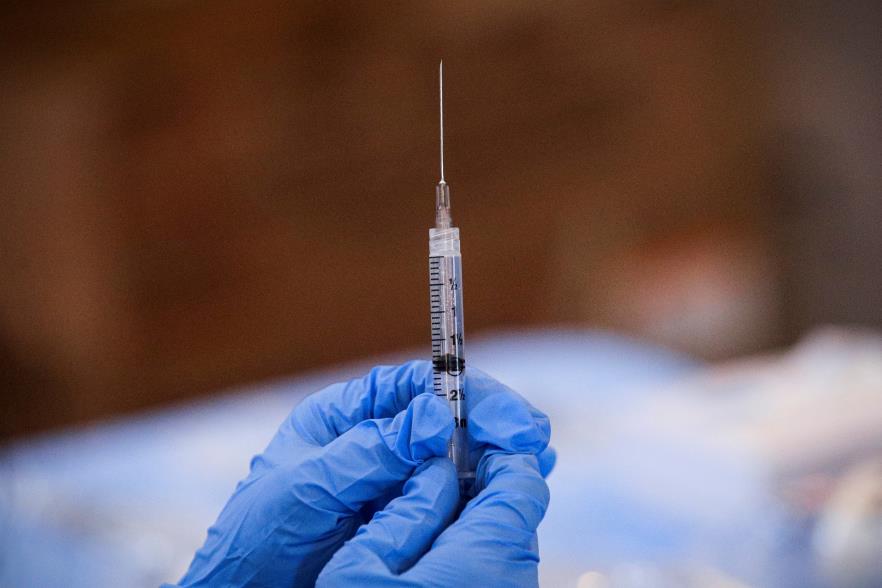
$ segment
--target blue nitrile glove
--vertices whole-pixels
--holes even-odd
[[[204,546],[199,550],[179,586],[310,586],[333,555],[373,514],[401,495],[402,487],[419,467],[423,474],[453,467],[445,457],[453,422],[447,403],[431,393],[432,364],[420,361],[399,366],[374,368],[366,377],[331,386],[305,399],[288,417],[263,454],[252,459],[250,475],[242,481],[210,530]],[[465,393],[469,411],[469,428],[476,461],[491,451],[540,455],[539,459],[549,471],[555,456],[547,447],[550,431],[547,417],[503,385],[471,368],[466,379]]]
[[[477,470],[477,494],[453,523],[458,504],[458,487],[456,473],[451,461],[434,457],[421,466],[404,486],[404,494],[393,500],[336,553],[317,579],[316,588],[363,586],[382,588],[408,588],[476,586],[521,588],[538,586],[538,550],[536,530],[548,507],[549,495],[536,455],[500,453],[494,450],[485,454]]]

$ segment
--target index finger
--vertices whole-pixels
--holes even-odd
[[[469,423],[468,430],[472,445],[473,460],[479,459],[485,449],[498,449],[506,452],[539,454],[547,447],[550,440],[551,431],[548,417],[517,393],[482,371],[471,368],[466,370],[465,389]]]
[[[294,435],[309,443],[323,446],[329,443],[362,421],[372,419],[389,418],[406,409],[413,398],[431,389],[431,364],[426,361],[412,361],[398,366],[377,366],[363,377],[329,386],[309,396],[295,408],[280,428],[277,438],[287,439]]]

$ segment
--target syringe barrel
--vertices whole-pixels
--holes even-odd
[[[462,291],[462,269],[458,228],[430,228],[429,248],[430,300],[434,394],[447,398],[454,420],[454,431],[449,444],[449,454],[456,467],[462,483],[475,476],[469,457],[467,428],[469,424],[465,399],[465,366]]]

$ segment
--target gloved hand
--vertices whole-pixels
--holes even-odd
[[[477,470],[478,494],[452,524],[458,505],[458,486],[456,472],[451,461],[441,458],[432,458],[422,465],[405,485],[403,495],[393,500],[336,553],[319,576],[316,588],[367,586],[382,588],[406,588],[480,586],[520,588],[538,586],[537,566],[539,561],[536,530],[545,513],[549,498],[548,489],[540,472],[537,457],[529,454],[506,454],[495,451],[485,453]]]
[[[458,496],[452,464],[444,458],[453,423],[447,403],[431,394],[432,367],[428,362],[412,362],[401,366],[375,368],[364,378],[332,386],[305,399],[288,417],[265,451],[252,460],[250,475],[238,485],[179,586],[310,586],[336,551],[381,508],[389,506],[389,516],[405,517],[410,505],[436,501],[438,517],[429,527],[440,532],[453,515]],[[493,543],[493,537],[522,546],[524,534],[532,538],[547,501],[547,491],[537,465],[541,461],[547,471],[553,464],[553,453],[546,449],[550,432],[547,417],[503,385],[471,368],[466,378],[465,392],[469,410],[469,429],[474,459],[480,460],[478,480],[485,488],[450,529],[455,537],[465,532]],[[508,508],[514,517],[523,517],[526,525],[495,527],[482,514],[481,503],[493,502],[511,483],[513,493],[533,497],[534,504],[522,498]],[[535,576],[535,549],[516,565],[529,563]],[[500,561],[500,553],[489,557],[488,562]],[[335,581],[329,569],[328,582]]]

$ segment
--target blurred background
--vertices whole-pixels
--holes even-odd
[[[377,363],[428,354],[427,238],[438,177],[437,62],[445,63],[446,176],[451,185],[454,221],[462,229],[468,359],[519,390],[552,416],[560,464],[549,480],[554,500],[541,532],[543,585],[603,588],[771,586],[813,588],[880,586],[882,541],[882,91],[882,10],[877,2],[638,0],[626,2],[326,2],[128,0],[117,2],[5,2],[0,9],[0,384],[0,586],[152,586],[179,576],[252,456],[302,395]]]
[[[882,248],[880,48],[878,2],[771,2],[754,5],[711,1],[334,3],[145,1],[12,3],[0,8],[0,107],[3,195],[0,222],[0,372],[6,407],[1,435],[9,437],[205,394],[212,390],[427,342],[426,241],[438,172],[436,63],[443,58],[447,69],[447,164],[456,220],[463,230],[469,334],[510,326],[562,324],[609,328],[711,359],[726,358],[791,343],[813,326],[830,322],[882,325]]]

